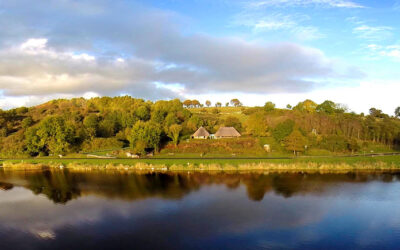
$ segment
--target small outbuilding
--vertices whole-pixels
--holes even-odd
[[[237,138],[241,136],[241,134],[233,127],[220,127],[216,133],[215,132],[215,137],[216,139],[227,138]]]
[[[208,131],[203,127],[200,127],[192,136],[193,139],[208,139],[208,138],[210,135]]]

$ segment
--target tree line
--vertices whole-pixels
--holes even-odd
[[[183,106],[187,108],[201,108],[205,106],[209,107],[213,104],[212,103],[210,100],[206,100],[205,103],[205,105],[201,103],[197,100],[190,100],[188,99],[183,101]],[[240,107],[244,105],[236,98],[235,98],[233,99],[232,99],[228,102],[225,103],[225,107],[229,107],[230,105],[234,107]],[[215,102],[215,107],[222,107],[222,103],[220,102]]]
[[[356,152],[370,143],[377,143],[392,149],[400,144],[400,107],[395,110],[396,117],[392,117],[375,108],[371,108],[369,114],[361,114],[349,113],[345,106],[329,101],[318,104],[309,99],[284,109],[277,109],[274,103],[267,101],[263,107],[243,107],[239,99],[231,99],[230,105],[240,107],[241,115],[219,115],[220,103],[210,112],[195,112],[189,108],[201,106],[197,100],[177,100],[152,102],[126,96],[112,98],[106,97],[89,99],[77,98],[69,100],[60,99],[29,108],[23,107],[5,111],[0,110],[0,155],[4,157],[50,155],[54,155],[78,152],[89,152],[104,149],[130,147],[134,153],[143,154],[150,150],[158,151],[168,143],[176,145],[182,140],[188,139],[192,133],[202,126],[213,133],[221,126],[233,126],[245,136],[273,138],[277,144],[294,153],[303,152],[310,148],[324,149],[333,152]],[[206,102],[206,106],[211,106],[211,102]]]

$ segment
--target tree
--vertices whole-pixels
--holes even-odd
[[[229,106],[229,102],[226,102],[225,106],[228,107]]]
[[[29,116],[27,117],[26,118],[22,120],[21,125],[21,126],[23,129],[27,129],[29,127],[33,124],[33,121],[31,117]]]
[[[289,119],[285,121],[280,123],[276,126],[272,132],[272,135],[276,141],[280,143],[281,142],[288,136],[293,132],[293,130],[295,123],[293,120]]]
[[[161,137],[162,130],[160,125],[154,122],[149,121],[145,122],[141,121],[137,121],[131,130],[131,132],[128,138],[132,148],[135,148],[137,145],[137,143],[144,144],[146,148],[153,148],[157,150],[158,150]]]
[[[41,121],[39,125],[35,127],[28,129],[25,135],[27,148],[28,152],[32,155],[35,155],[42,152],[46,154],[50,153],[55,154],[62,154],[66,152],[73,141],[74,131],[73,127],[66,123],[64,119],[58,116],[49,117]]]
[[[98,120],[98,116],[95,114],[90,114],[83,120],[83,124],[85,128],[87,135],[92,139],[97,136],[96,135],[98,130],[99,125]]]
[[[182,126],[177,124],[174,124],[170,126],[168,130],[168,138],[169,136],[172,140],[175,146],[178,144],[180,133],[182,130]]]
[[[292,109],[292,105],[288,104],[286,106],[287,109],[291,110]]]
[[[335,113],[336,108],[336,104],[334,102],[327,100],[317,106],[316,111],[318,112],[322,112],[327,114],[331,114]]]
[[[16,108],[15,111],[17,115],[23,115],[25,114],[30,110],[26,107],[18,107],[20,108]]]
[[[41,143],[41,139],[37,134],[38,128],[36,127],[32,127],[28,129],[27,129],[25,133],[25,137],[26,151],[32,156],[38,155],[41,151],[43,152],[44,145],[43,144],[45,143]]]
[[[360,146],[360,145],[357,140],[353,139],[349,141],[348,144],[348,148],[352,153],[353,154],[355,152],[359,151],[361,147]]]
[[[179,121],[175,114],[176,113],[168,113],[168,114],[165,119],[164,122],[165,125],[168,129],[169,127],[170,126],[174,124],[177,124]]]
[[[207,107],[210,107],[211,105],[211,101],[207,100],[205,103]]]
[[[319,112],[325,113],[327,114],[342,113],[346,112],[347,108],[344,106],[333,102],[328,100],[325,101],[316,107],[316,111]]]
[[[387,115],[382,112],[383,111],[375,108],[371,108],[369,111],[371,117],[380,118],[385,118],[389,116]]]
[[[294,155],[297,155],[297,152],[304,152],[306,143],[306,138],[302,135],[300,131],[296,129],[288,136],[284,139],[285,148],[290,151],[293,151]]]
[[[317,107],[317,105],[314,101],[307,99],[306,101],[300,102],[292,109],[297,110],[298,110],[302,112],[307,112],[311,113],[315,111]]]
[[[194,115],[187,121],[187,122],[186,126],[189,131],[192,132],[196,131],[198,128],[199,127],[203,125],[202,122],[202,120],[198,117],[200,116]]]
[[[400,117],[400,107],[397,107],[395,111],[395,115],[396,117]]]
[[[339,135],[327,135],[329,136],[325,136],[321,142],[321,143],[320,147],[323,148],[330,150],[332,152],[344,152],[348,150],[349,148],[349,143],[347,139],[343,136]]]
[[[273,111],[275,108],[275,104],[269,101],[270,102],[266,102],[264,106],[264,110],[267,112]]]
[[[260,111],[252,114],[251,114],[246,122],[246,131],[254,136],[266,136],[267,134],[268,126],[266,120],[265,112]]]
[[[222,103],[220,102],[216,102],[215,107],[222,107]]]
[[[183,105],[187,107],[188,108],[190,108],[192,105],[192,101],[190,100],[185,100],[183,103]]]
[[[106,117],[104,120],[100,121],[98,129],[100,136],[106,138],[114,136],[118,129],[118,122],[115,118],[111,117]]]
[[[239,131],[240,133],[242,130],[242,124],[238,118],[234,116],[227,116],[224,121],[224,125],[227,127],[233,127]]]
[[[232,99],[230,102],[230,104],[236,107],[241,106],[242,105],[240,101],[237,99]]]
[[[138,107],[135,112],[136,116],[141,120],[146,121],[150,119],[150,111],[148,107],[144,105],[143,105],[139,107]]]
[[[7,137],[8,132],[7,128],[3,127],[5,128],[0,128],[0,137]]]
[[[192,106],[196,107],[200,107],[201,105],[199,101],[197,100],[193,100],[192,102]]]
[[[138,140],[135,144],[133,148],[134,153],[138,155],[142,155],[142,156],[146,154],[146,149],[147,145],[145,141],[141,140]]]

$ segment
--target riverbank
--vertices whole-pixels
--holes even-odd
[[[28,170],[48,168],[62,168],[88,170],[98,169],[99,170],[150,171],[254,171],[258,170],[279,171],[311,171],[328,170],[332,171],[341,170],[348,171],[371,170],[400,170],[400,155],[394,155],[392,156],[382,156],[366,157],[362,156],[356,157],[329,157],[307,158],[267,159],[140,159],[136,160],[130,159],[51,159],[47,158],[39,159],[29,159],[7,160],[2,163],[2,168],[10,170]]]

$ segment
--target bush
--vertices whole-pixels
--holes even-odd
[[[293,120],[288,119],[288,120],[278,124],[272,132],[272,135],[277,142],[281,142],[285,139],[284,138],[288,136],[292,133],[295,123]]]
[[[93,140],[89,140],[84,142],[82,146],[82,150],[85,152],[89,152],[103,150],[122,148],[124,144],[123,142],[115,138],[94,138]]]

